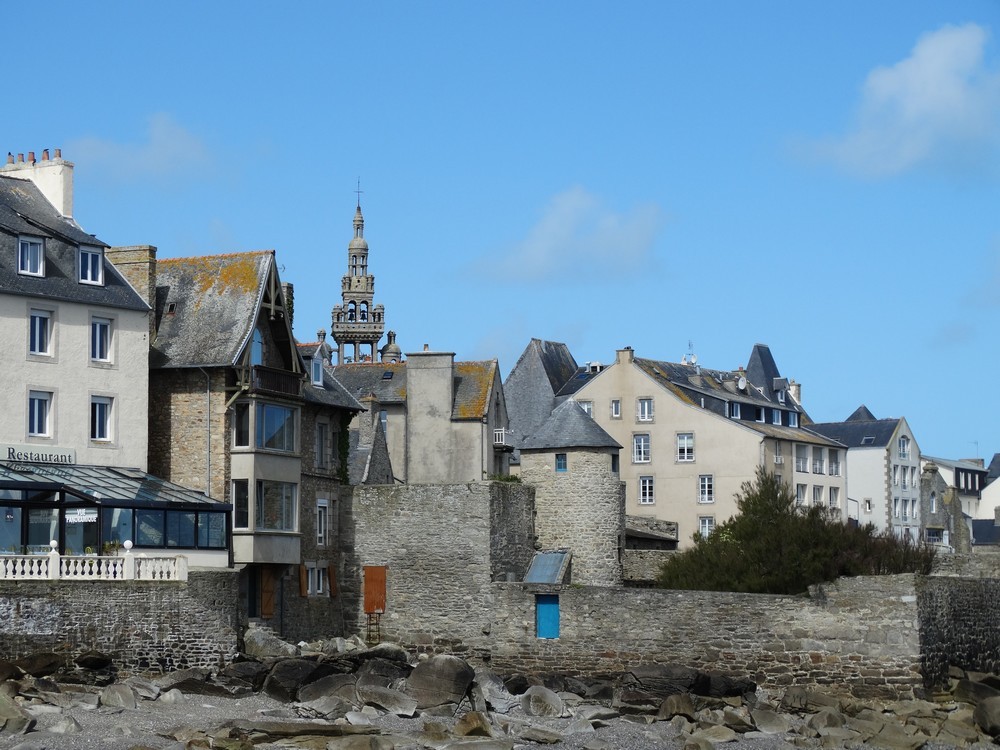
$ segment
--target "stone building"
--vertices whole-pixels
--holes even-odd
[[[364,220],[359,202],[354,219],[354,235],[348,246],[348,272],[342,278],[342,303],[334,306],[332,312],[332,336],[337,345],[337,364],[353,362],[375,362],[377,347],[384,330],[384,307],[380,304],[374,304],[374,292],[375,276],[369,273],[368,262],[369,247],[364,235]],[[352,348],[352,356],[345,356],[348,345]],[[394,335],[390,335],[390,344],[394,346]],[[390,357],[387,361],[397,361]]]
[[[362,437],[352,439],[352,445],[367,446],[362,436],[384,434],[393,480],[405,483],[434,483],[477,482],[508,473],[510,452],[508,416],[497,361],[456,361],[452,352],[425,351],[407,354],[404,362],[338,364],[331,373],[356,399],[363,400],[369,412],[358,415],[350,428]],[[377,414],[379,425],[371,422]]]
[[[330,633],[337,603],[331,595],[335,511],[346,484],[344,427],[361,407],[330,375],[326,367],[307,370],[293,339],[289,289],[282,289],[273,250],[158,261],[155,274],[155,333],[151,356],[150,467],[160,475],[200,487],[233,505],[233,562],[239,571],[243,610],[247,616],[270,622],[282,633],[303,635],[311,623]]]
[[[559,405],[538,429],[521,443],[521,479],[535,488],[535,534],[541,550],[566,549],[572,556],[570,582],[586,585],[618,585],[622,583],[622,554],[625,526],[625,490],[619,476],[619,444],[593,421],[572,398]]]
[[[117,552],[128,543],[146,555],[169,549],[171,555],[184,554],[191,565],[227,566],[229,507],[197,491],[147,474],[150,304],[111,262],[120,252],[80,228],[73,216],[73,164],[63,159],[57,148],[51,158],[47,149],[37,161],[32,152],[0,167],[0,338],[5,386],[0,396],[0,517],[0,552],[11,555],[48,553],[54,540],[58,552],[72,556]]]

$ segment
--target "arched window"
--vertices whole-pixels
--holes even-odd
[[[358,276],[357,261],[357,256],[352,254],[351,259],[351,276]]]
[[[263,336],[259,328],[255,328],[252,336],[250,356],[250,365],[262,365],[264,358],[264,349]]]
[[[354,322],[356,319],[356,307],[354,302],[350,302],[348,308],[348,318],[347,318],[349,322]]]
[[[368,306],[366,302],[363,302],[360,307],[360,322],[368,322]]]

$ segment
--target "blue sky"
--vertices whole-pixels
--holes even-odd
[[[842,420],[863,402],[879,417],[906,416],[924,453],[947,457],[991,456],[1000,446],[994,379],[1000,379],[1000,5],[994,0],[848,2],[734,2],[26,3],[5,9],[10,70],[3,145],[14,153],[58,147],[76,166],[75,215],[83,227],[112,245],[155,244],[163,258],[271,248],[296,292],[296,335],[312,341],[338,301],[359,178],[377,297],[405,353],[429,345],[467,359],[498,358],[505,376],[532,336],[566,342],[579,361],[612,361],[616,349],[630,344],[640,356],[677,361],[692,347],[706,367],[730,370],[745,363],[755,342],[768,343],[783,374],[802,383],[804,405],[816,421]]]

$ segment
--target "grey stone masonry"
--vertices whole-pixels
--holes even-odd
[[[190,570],[188,582],[128,581],[0,581],[0,658],[13,659],[39,651],[57,651],[71,659],[89,649],[111,654],[120,671],[143,673],[159,673],[191,667],[217,668],[235,658],[240,627],[237,605],[238,598],[237,573],[230,570]]]
[[[624,485],[611,469],[612,453],[617,453],[617,449],[593,448],[570,448],[557,450],[566,457],[565,470],[556,470],[556,451],[532,451],[521,449],[521,474],[523,481],[536,487],[535,503],[536,507],[535,531],[540,549],[569,548],[572,552],[572,582],[587,585],[617,585],[622,582],[621,551],[623,544],[625,508]]]

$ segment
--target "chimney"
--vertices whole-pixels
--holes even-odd
[[[8,153],[7,163],[0,167],[0,175],[32,181],[61,215],[67,218],[72,218],[73,206],[73,163],[61,159],[61,149],[55,149],[55,158],[47,159],[47,150],[42,152],[42,161],[35,162],[35,151],[28,152],[28,160],[25,162],[24,153],[18,153],[16,163],[12,153]]]
[[[801,404],[801,384],[800,384],[794,380],[790,380],[788,385],[788,389],[791,396],[796,403]]]
[[[294,306],[294,288],[292,283],[286,282],[282,282],[281,286],[284,300],[284,304],[289,326],[293,326]]]
[[[616,363],[621,364],[628,364],[634,362],[634,351],[631,346],[627,346],[622,349],[617,350],[616,355]]]
[[[374,437],[379,418],[379,403],[376,397],[372,392],[367,395],[359,398],[359,402],[367,410],[358,415],[359,433],[359,446],[372,446],[374,441]]]
[[[125,279],[154,311],[150,318],[150,332],[151,338],[155,333],[156,328],[155,309],[156,285],[156,258],[157,248],[151,245],[109,247],[105,251],[105,256]]]

